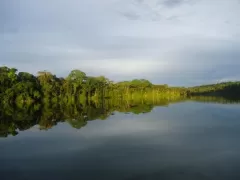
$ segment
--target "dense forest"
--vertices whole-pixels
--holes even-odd
[[[159,85],[153,84],[149,81],[144,79],[135,79],[131,81],[114,82],[103,76],[96,77],[88,76],[83,72],[79,70],[72,70],[66,78],[57,77],[49,71],[39,71],[36,76],[26,72],[18,72],[16,68],[0,67],[0,99],[2,105],[6,104],[11,105],[15,104],[21,106],[25,104],[52,103],[60,103],[68,104],[80,102],[83,103],[89,103],[90,101],[101,102],[103,103],[106,99],[131,100],[141,99],[142,100],[149,99],[154,100],[167,98],[166,99],[201,95],[208,96],[223,96],[231,98],[240,97],[240,82],[230,82],[192,87],[188,88],[182,87],[170,87],[165,84]]]
[[[188,88],[182,87],[170,87],[166,84],[160,85],[153,84],[149,81],[144,79],[135,79],[131,81],[114,82],[103,76],[96,77],[88,76],[83,72],[79,70],[73,70],[66,78],[60,78],[47,71],[38,72],[36,76],[26,72],[18,72],[16,68],[0,67],[0,136],[5,137],[9,135],[16,135],[21,131],[28,129],[36,125],[42,130],[46,130],[54,126],[59,122],[66,121],[74,128],[78,129],[86,125],[88,121],[99,119],[105,119],[116,112],[134,113],[135,114],[150,112],[154,106],[167,106],[172,103],[190,100],[202,102],[231,103],[239,102],[240,92],[240,82],[230,82],[192,87]]]
[[[167,98],[185,96],[187,92],[185,88],[177,87],[169,87],[166,85],[153,85],[150,81],[143,79],[135,79],[131,81],[126,81],[114,83],[114,82],[103,76],[95,77],[88,76],[83,72],[79,70],[74,70],[65,78],[60,78],[47,71],[38,72],[36,76],[26,72],[17,72],[16,68],[0,67],[0,99],[3,104],[27,104],[47,102],[48,103],[54,102],[55,103],[60,101],[66,103],[90,101],[91,100],[97,101],[111,98],[116,99],[123,99],[127,100],[132,99],[153,99],[167,97]]]
[[[224,82],[216,84],[212,84],[206,85],[197,86],[189,88],[188,87],[189,92],[192,96],[199,95],[218,96],[222,96],[235,99],[240,97],[240,81],[235,81],[237,82]]]

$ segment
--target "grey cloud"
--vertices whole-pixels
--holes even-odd
[[[11,16],[9,12],[8,13],[9,7],[7,6],[7,2],[4,0],[2,1],[0,1],[0,33],[3,33],[9,30],[7,26],[8,21],[11,21]]]
[[[142,0],[132,0],[124,5],[124,7],[120,7],[119,11],[122,12],[123,10],[121,9],[124,9],[124,12],[120,14],[122,14],[125,17],[130,20],[134,20],[149,21],[156,21],[161,19],[161,17],[158,11],[152,7],[152,4],[154,3]]]
[[[178,6],[184,2],[184,0],[165,0],[162,4],[168,7],[173,7]]]
[[[174,8],[182,5],[185,4],[193,5],[194,4],[197,2],[202,1],[200,0],[159,0],[157,3],[157,5],[162,5],[168,8]]]
[[[139,20],[140,18],[141,17],[137,14],[133,12],[124,12],[120,14],[124,15],[123,16],[130,20]]]
[[[116,42],[112,44],[106,44],[96,49],[91,49],[82,52],[77,49],[67,50],[69,47],[62,47],[50,49],[41,53],[8,53],[8,56],[2,57],[4,63],[12,66],[19,67],[21,70],[28,71],[28,67],[34,73],[40,70],[46,69],[58,74],[59,75],[65,75],[70,71],[72,67],[78,68],[91,75],[98,75],[102,74],[114,80],[132,79],[135,77],[143,77],[149,79],[155,83],[164,83],[172,85],[195,85],[233,77],[238,77],[240,74],[238,70],[240,65],[239,61],[240,57],[240,53],[238,51],[239,44],[234,44],[231,42],[223,42],[219,41],[213,42],[207,42],[208,46],[204,43],[197,42],[197,39],[189,43],[185,42],[186,50],[176,50],[166,49],[167,53],[167,57],[163,52],[156,53],[152,48],[157,47],[163,51],[163,47],[175,45],[183,40],[176,41],[176,39],[169,42],[168,38],[159,43],[160,40],[146,39],[139,39],[119,37],[121,39],[115,39]],[[125,68],[119,66],[128,66],[134,64],[138,71],[132,70],[131,73],[127,72]],[[222,44],[224,43],[229,45],[227,45],[216,47],[216,44]],[[141,69],[142,67],[148,65],[151,71],[145,68]],[[194,43],[196,47],[191,47]],[[163,62],[168,62],[164,64],[160,64]],[[128,64],[130,60],[132,64]]]
[[[145,1],[143,0],[135,0],[136,3],[143,3]]]
[[[21,43],[15,47],[8,45],[8,52],[4,51],[0,54],[1,64],[17,67],[22,71],[30,71],[35,74],[38,70],[49,70],[59,75],[65,75],[70,71],[72,67],[80,69],[91,75],[94,74],[98,75],[102,74],[114,80],[132,79],[136,77],[149,79],[155,83],[164,83],[174,85],[187,85],[192,84],[196,85],[213,80],[239,76],[238,72],[240,55],[238,51],[240,44],[229,41],[222,41],[198,38],[190,40],[185,38],[153,38],[118,36],[120,37],[109,37],[100,39],[94,44],[88,44],[84,41],[80,43],[76,44],[78,40],[74,41],[65,41],[69,44],[65,44],[61,41],[57,42],[51,46],[43,43],[42,46],[31,47],[25,45],[33,43],[30,40],[20,49]],[[120,66],[128,66],[133,64],[138,70],[133,70],[127,73],[126,68]],[[49,36],[49,42],[54,42],[57,37],[53,37]],[[184,46],[184,50],[179,48]],[[142,66],[148,66],[147,68]]]
[[[143,77],[157,83],[165,83],[175,85],[184,85],[195,84],[230,78],[239,77],[238,70],[240,66],[239,59],[240,40],[238,36],[240,29],[235,25],[239,23],[239,4],[235,1],[221,1],[218,6],[214,6],[215,2],[203,0],[198,4],[196,0],[173,0],[169,1],[161,0],[144,1],[140,0],[108,0],[101,2],[94,0],[84,1],[72,0],[71,3],[63,0],[41,1],[24,0],[20,3],[16,0],[1,0],[0,5],[0,65],[4,64],[15,67],[23,71],[29,71],[33,73],[44,69],[52,71],[58,75],[66,74],[73,68],[78,68],[88,73],[95,74],[102,74],[114,80],[118,80]],[[183,6],[195,3],[195,6]],[[224,20],[229,21],[229,24],[224,23]],[[224,6],[229,5],[227,10]],[[212,14],[213,8],[216,13]],[[161,3],[156,6],[157,2]]]
[[[166,18],[166,19],[171,21],[174,20],[178,20],[179,16],[174,15],[172,16]]]

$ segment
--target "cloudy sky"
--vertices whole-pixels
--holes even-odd
[[[166,83],[172,85],[190,85],[240,79],[240,0],[121,0],[0,0],[0,66],[5,65],[17,68],[21,71],[28,71],[35,74],[38,70],[48,70],[60,76],[65,76],[73,69],[79,69],[90,75],[104,75],[115,81],[136,78],[146,78],[155,83]]]

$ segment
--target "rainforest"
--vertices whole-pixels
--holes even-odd
[[[46,71],[39,71],[36,76],[26,72],[18,72],[16,68],[0,67],[0,93],[1,105],[12,105],[14,104],[19,106],[42,103],[61,103],[68,104],[80,102],[84,103],[92,101],[95,102],[101,102],[108,99],[121,100],[152,100],[154,101],[158,99],[172,99],[202,95],[208,96],[221,96],[229,98],[233,98],[240,97],[240,82],[225,82],[216,84],[204,85],[192,87],[170,87],[166,84],[153,84],[149,81],[145,79],[135,79],[131,81],[114,82],[103,76],[96,77],[88,76],[83,72],[79,70],[72,70],[68,76],[64,78],[56,76],[50,72]]]
[[[188,101],[209,102],[228,103],[239,102],[240,96],[240,82],[229,82],[191,87],[171,87],[165,84],[153,84],[149,81],[144,79],[135,79],[131,81],[114,82],[103,76],[96,77],[88,76],[83,72],[79,70],[72,70],[67,77],[63,78],[57,77],[49,71],[39,71],[36,76],[26,72],[18,72],[16,68],[0,67],[0,122],[0,135],[6,138],[9,134],[17,135],[19,130],[22,131],[28,129],[37,124],[38,124],[40,129],[50,129],[59,122],[66,120],[73,127],[78,129],[86,125],[88,121],[99,119],[106,119],[117,111],[120,112],[137,114],[150,112],[156,106],[167,106],[172,103]]]

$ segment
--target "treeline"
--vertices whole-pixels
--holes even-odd
[[[0,105],[11,104],[17,104],[18,106],[42,103],[63,103],[68,104],[80,102],[84,104],[91,101],[104,103],[105,99],[130,100],[135,100],[137,99],[141,101],[147,100],[170,99],[174,99],[182,97],[187,97],[200,95],[209,96],[222,96],[230,98],[240,98],[240,82],[230,82],[215,84],[205,85],[187,88],[183,87],[170,87],[166,84],[160,85],[156,85],[145,79],[135,79],[131,81],[114,82],[103,76],[96,77],[88,76],[83,72],[79,70],[72,70],[66,78],[58,77],[50,72],[46,71],[39,71],[36,76],[26,72],[18,72],[16,68],[0,67]]]
[[[199,86],[191,87],[187,89],[189,94],[193,96],[199,95],[203,96],[220,96],[228,98],[237,99],[235,98],[240,98],[240,81],[235,81],[237,82],[226,82],[214,84],[204,85]]]
[[[138,98],[139,99],[147,99],[168,98],[186,96],[187,92],[185,88],[175,87],[169,87],[166,85],[153,85],[150,81],[143,79],[137,79],[130,81],[125,81],[116,83],[103,76],[96,77],[88,76],[83,72],[79,70],[72,70],[68,76],[64,78],[57,77],[49,71],[39,71],[36,76],[26,72],[18,72],[16,68],[0,67],[0,99],[3,104],[27,104],[47,102],[48,103],[54,103],[62,101],[67,104],[81,101],[81,102],[93,100],[96,101],[105,101],[103,100],[112,98],[129,100]]]

